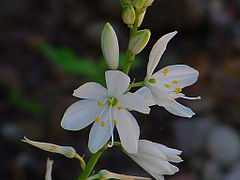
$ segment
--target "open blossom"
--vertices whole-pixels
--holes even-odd
[[[153,102],[160,106],[162,106],[168,111],[176,115],[186,117],[192,117],[195,113],[189,108],[182,105],[175,100],[177,98],[194,99],[198,99],[201,97],[187,97],[182,93],[182,88],[189,86],[196,82],[198,78],[199,72],[193,68],[186,65],[171,65],[161,69],[157,72],[153,73],[160,60],[160,59],[166,48],[169,41],[177,32],[173,32],[168,34],[167,34],[162,37],[156,42],[151,51],[149,57],[149,61],[147,67],[147,74],[145,79],[145,83],[146,87],[141,88],[137,93],[142,94],[147,100],[152,103],[149,104],[151,105],[155,104]]]
[[[105,74],[107,89],[98,83],[90,82],[84,84],[74,91],[73,95],[79,98],[83,98],[83,100],[77,101],[68,108],[65,113],[62,120],[61,125],[64,129],[77,131],[84,128],[94,122],[89,135],[89,141],[88,145],[91,152],[95,153],[103,147],[112,136],[112,144],[113,142],[113,135],[114,125],[117,128],[122,145],[127,152],[133,154],[137,152],[139,135],[139,126],[132,114],[127,109],[135,110],[136,111],[147,114],[151,111],[145,102],[142,96],[138,94],[129,93],[125,93],[129,87],[130,79],[127,75],[120,71],[116,70],[110,70],[105,72]]]
[[[174,174],[180,170],[175,166],[169,163],[170,162],[178,163],[183,161],[179,156],[181,153],[181,151],[175,149],[169,148],[167,146],[149,141],[147,140],[139,140],[138,148],[138,152],[135,154],[129,154],[127,153],[135,162],[150,174],[156,179],[159,180],[164,180],[163,174],[164,175],[170,175]]]

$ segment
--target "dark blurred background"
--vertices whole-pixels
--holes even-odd
[[[19,141],[26,135],[29,139],[73,146],[87,160],[90,156],[87,146],[89,127],[75,133],[61,129],[60,122],[64,112],[69,105],[78,100],[71,95],[73,90],[85,82],[90,81],[104,82],[103,71],[106,67],[102,58],[100,46],[100,34],[105,23],[110,22],[117,33],[123,58],[127,46],[128,36],[128,29],[121,20],[121,7],[118,0],[79,1],[75,0],[0,0],[0,106],[0,180],[6,180],[44,179],[46,158],[54,159],[53,170],[53,179],[57,180],[76,179],[80,172],[79,162],[62,156],[44,152]],[[152,34],[148,45],[138,57],[130,76],[140,81],[145,77],[148,55],[154,42],[164,34],[177,30],[178,34],[172,39],[158,68],[172,64],[187,64],[199,70],[200,74],[198,82],[192,86],[183,90],[189,96],[201,96],[202,100],[194,101],[180,101],[185,105],[192,108],[197,114],[190,119],[176,117],[159,107],[153,107],[150,116],[134,113],[141,127],[141,138],[152,140],[184,151],[182,156],[184,163],[177,164],[181,171],[173,176],[166,176],[166,180],[240,180],[240,174],[240,92],[240,0],[155,0],[152,7],[148,8],[144,21],[140,29],[149,28]],[[106,169],[115,172],[137,175],[149,176],[116,147],[104,153],[95,169]]]

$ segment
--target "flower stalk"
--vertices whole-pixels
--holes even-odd
[[[82,171],[80,175],[77,179],[78,180],[86,180],[90,175],[98,160],[102,154],[108,147],[108,142],[104,147],[94,154],[93,153],[90,159],[85,167],[86,168]]]
[[[125,57],[124,67],[123,68],[123,72],[128,75],[130,68],[131,64],[134,60],[135,58],[135,54],[134,54],[130,51],[129,47],[128,47]],[[140,14],[138,10],[136,10],[135,16],[135,20],[132,28],[130,28],[130,31],[129,42],[130,40],[134,35],[137,31],[138,27],[139,17]]]

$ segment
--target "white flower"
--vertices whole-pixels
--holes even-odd
[[[105,25],[101,35],[101,46],[102,52],[107,64],[110,69],[116,69],[118,68],[119,58],[119,51],[118,40],[116,34],[114,30],[110,24],[111,23],[106,23],[106,25]]]
[[[164,179],[163,175],[171,175],[179,171],[179,169],[175,166],[169,163],[170,162],[178,163],[184,161],[177,155],[181,155],[181,151],[175,149],[169,148],[167,146],[149,141],[147,140],[139,140],[138,149],[138,153],[136,154],[129,154],[127,153],[135,162],[150,174],[156,179],[158,180],[162,180]]]
[[[73,95],[79,98],[84,98],[84,100],[77,101],[68,108],[65,113],[62,120],[61,125],[64,129],[71,130],[79,130],[84,128],[90,124],[94,122],[90,132],[88,145],[91,152],[95,153],[103,147],[107,142],[112,135],[112,144],[113,142],[113,130],[115,125],[117,129],[120,137],[123,148],[129,153],[136,153],[137,151],[139,135],[139,128],[138,124],[135,119],[132,115],[127,109],[129,109],[148,114],[150,111],[150,109],[145,102],[142,96],[137,94],[129,93],[124,94],[129,87],[130,79],[127,75],[120,71],[109,70],[105,72],[106,83],[107,85],[107,89],[101,85],[97,83],[93,82],[86,83],[84,84],[74,91]]]
[[[158,106],[162,106],[167,110],[175,115],[186,117],[192,117],[195,113],[191,109],[186,107],[174,100],[177,98],[194,99],[198,99],[201,97],[187,97],[182,93],[182,88],[189,86],[196,82],[198,78],[199,72],[196,70],[186,65],[172,65],[161,69],[153,74],[156,67],[159,62],[161,57],[165,50],[169,41],[177,32],[176,31],[165,35],[158,40],[153,47],[150,53],[149,57],[149,61],[147,67],[147,74],[145,80],[145,84],[147,88],[140,89],[137,93],[143,94],[148,100],[146,100],[152,103],[150,103],[152,106],[154,101]]]
[[[52,172],[52,166],[54,161],[49,159],[49,157],[47,160],[46,167],[45,180],[52,180],[52,174],[51,176]]]

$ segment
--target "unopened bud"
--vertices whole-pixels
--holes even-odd
[[[135,176],[131,176],[123,174],[114,173],[107,170],[102,170],[94,177],[93,175],[93,178],[90,177],[89,179],[93,179],[97,177],[97,179],[103,180],[112,179],[130,180],[151,180],[150,178],[142,177]]]
[[[140,9],[143,8],[144,4],[145,4],[145,0],[134,0],[134,6],[136,9]]]
[[[138,20],[137,26],[140,27],[143,21],[146,11],[143,12],[139,15]]]
[[[132,0],[120,0],[120,2],[122,6],[122,7],[126,5],[132,5],[133,4]]]
[[[61,154],[68,158],[74,158],[76,156],[76,152],[73,147],[67,146],[61,146],[54,144],[50,143],[40,142],[30,140],[25,137],[24,138],[22,141],[38,148],[42,149],[42,150],[50,152],[57,153]]]
[[[52,180],[52,166],[54,161],[49,159],[49,157],[47,160],[46,167],[45,180]]]
[[[134,6],[126,5],[125,5],[122,10],[122,18],[125,24],[130,25],[132,25],[134,23],[135,19],[135,11],[133,7]]]
[[[148,7],[152,5],[150,4],[152,4],[154,0],[145,0],[144,7]]]
[[[101,35],[101,46],[102,52],[107,64],[110,69],[116,69],[118,68],[119,58],[119,51],[118,40],[115,32],[111,25],[109,23],[105,23],[107,24],[105,25]]]
[[[147,30],[141,30],[136,32],[131,39],[129,44],[129,48],[133,54],[137,54],[141,52],[142,50],[147,44],[149,40],[151,34],[150,30],[146,29]]]

